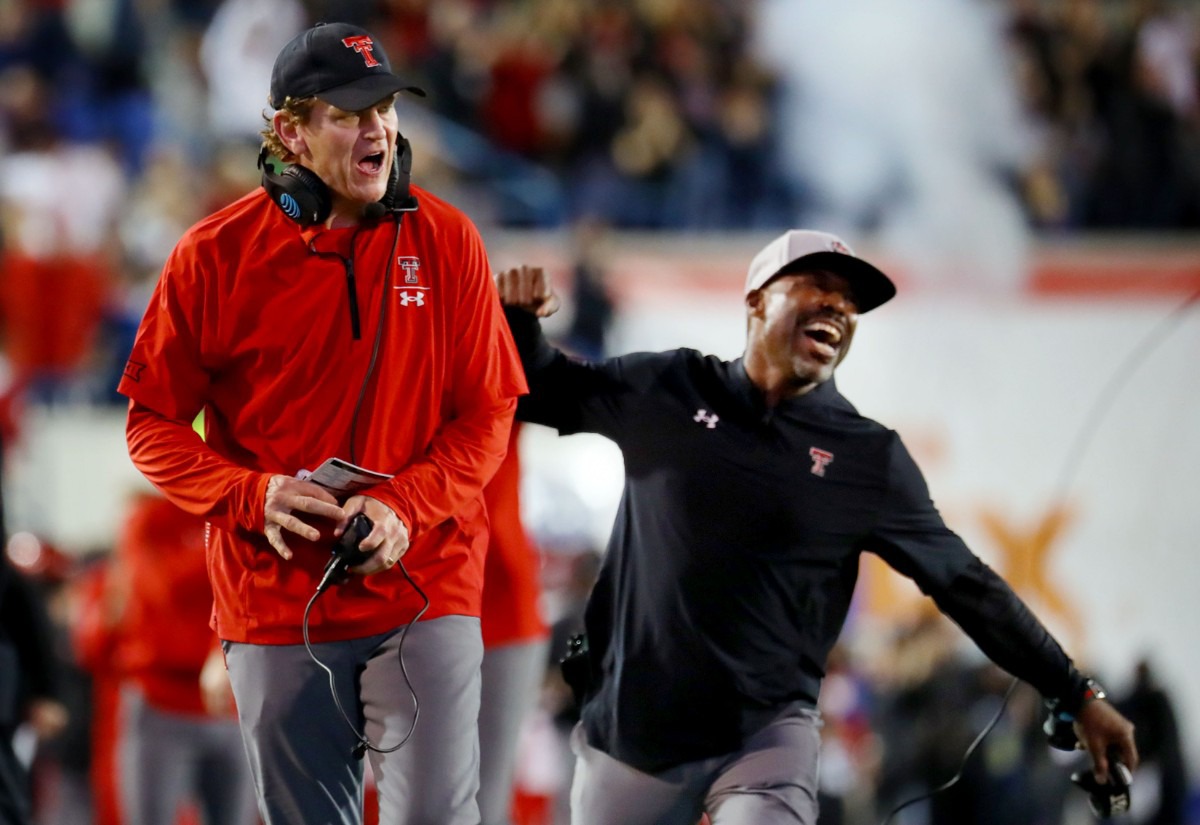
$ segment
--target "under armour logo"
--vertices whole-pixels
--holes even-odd
[[[414,285],[419,283],[419,278],[417,274],[421,266],[419,258],[415,256],[398,256],[396,265],[404,271],[404,280],[406,284]]]
[[[833,461],[834,455],[830,452],[814,447],[810,447],[809,454],[813,461],[811,470],[812,474],[819,476],[825,476],[825,467]]]
[[[371,37],[366,35],[356,35],[342,39],[343,46],[353,49],[353,50],[363,56],[366,67],[370,68],[375,67],[380,65],[373,55],[373,41]]]
[[[407,306],[411,304],[418,306],[424,306],[425,302],[425,297],[423,292],[418,291],[414,292],[400,291],[400,301],[402,306]]]
[[[714,429],[719,421],[719,417],[714,413],[709,413],[706,409],[700,408],[695,414],[692,420],[698,423],[703,423],[709,429]]]

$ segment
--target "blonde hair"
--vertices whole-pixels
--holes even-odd
[[[268,152],[286,163],[290,163],[296,160],[296,156],[287,148],[275,130],[273,123],[273,115],[269,114],[264,109],[263,116],[265,127],[259,132],[263,139],[262,146],[266,148]],[[305,124],[311,115],[316,99],[312,96],[301,98],[295,98],[288,96],[278,110],[284,113],[293,125]]]

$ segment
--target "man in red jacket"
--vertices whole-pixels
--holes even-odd
[[[169,258],[138,334],[120,389],[131,401],[126,435],[134,462],[174,503],[208,520],[208,567],[214,595],[214,628],[221,639],[265,823],[360,822],[363,768],[354,756],[367,749],[379,789],[381,822],[477,823],[479,670],[482,651],[479,621],[487,521],[481,492],[504,456],[517,396],[526,388],[477,230],[459,210],[408,182],[407,142],[399,137],[393,98],[406,87],[371,34],[351,25],[330,24],[307,30],[284,47],[275,63],[269,96],[275,110],[263,148],[289,166],[281,172],[266,162],[263,186],[188,230]],[[331,548],[359,512],[374,525],[359,547],[368,554],[343,584],[323,589]],[[319,468],[331,458],[367,470],[331,480]],[[190,427],[200,410],[206,414],[203,441]]]
[[[197,804],[205,822],[233,825],[254,825],[257,821],[253,787],[237,726],[230,712],[210,713],[202,691],[201,674],[216,644],[208,624],[213,597],[205,568],[205,521],[156,495],[138,495],[131,501],[115,547],[111,576],[119,577],[124,591],[115,658],[123,677],[119,723],[119,766],[117,772],[125,821],[131,825],[175,822],[179,810],[188,800]]]

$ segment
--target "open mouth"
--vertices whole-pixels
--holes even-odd
[[[378,152],[366,156],[358,162],[358,168],[365,173],[371,175],[375,175],[379,173],[383,167],[385,156],[385,152]]]
[[[802,331],[805,337],[810,343],[810,347],[815,353],[828,359],[835,357],[844,336],[844,331],[837,323],[824,319],[818,319],[809,322],[804,326]]]

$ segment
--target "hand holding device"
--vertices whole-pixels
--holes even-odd
[[[317,592],[322,592],[331,585],[343,582],[347,577],[347,569],[363,563],[370,557],[371,553],[360,548],[360,543],[372,532],[373,524],[365,514],[360,512],[353,517],[331,551],[331,557],[325,568],[325,573]]]
[[[1130,785],[1133,779],[1129,768],[1114,757],[1109,759],[1109,777],[1107,783],[1102,784],[1097,781],[1092,770],[1075,772],[1071,777],[1072,782],[1089,794],[1089,806],[1095,816],[1102,819],[1108,819],[1114,815],[1127,812],[1130,807]]]
[[[1132,771],[1122,760],[1120,747],[1112,746],[1106,748],[1108,767],[1108,781],[1102,784],[1097,780],[1094,769],[1077,771],[1071,775],[1071,781],[1089,795],[1089,806],[1094,815],[1101,819],[1107,819],[1116,814],[1128,812],[1130,808],[1130,787],[1132,780]],[[1069,751],[1083,748],[1075,729],[1076,716],[1062,710],[1058,699],[1046,702],[1048,714],[1042,727],[1049,745],[1059,749]],[[1092,680],[1088,680],[1089,700],[1106,698],[1103,690]],[[1136,760],[1136,750],[1133,755]]]

